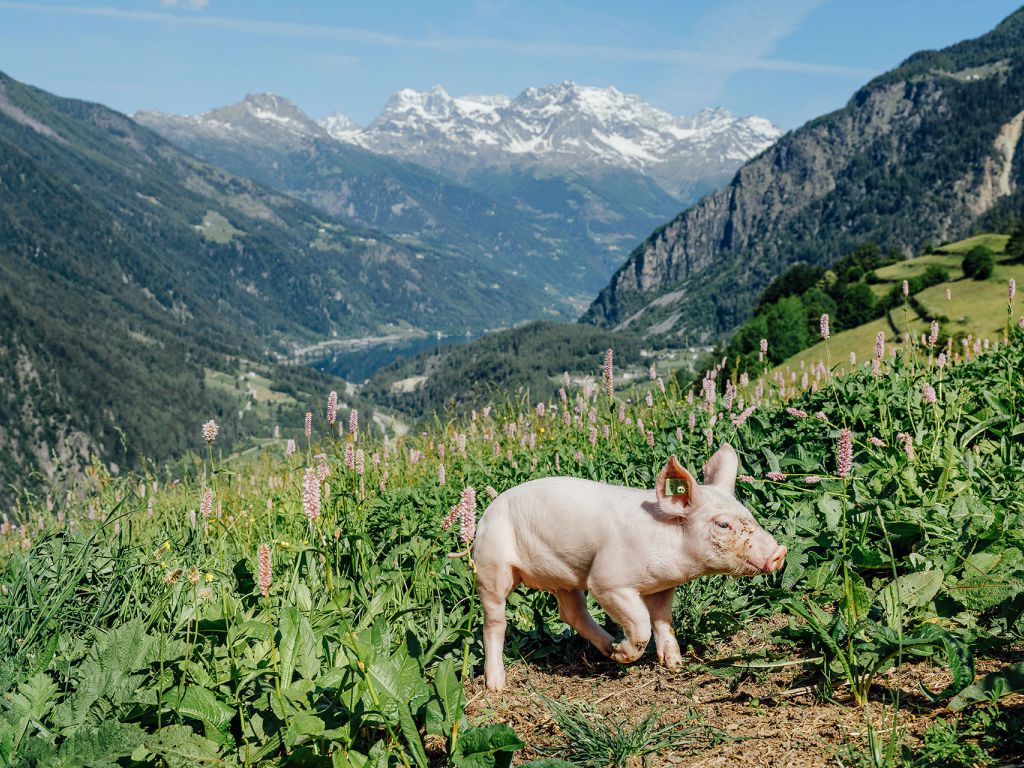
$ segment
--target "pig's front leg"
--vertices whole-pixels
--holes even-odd
[[[683,664],[680,649],[672,628],[672,603],[675,589],[671,588],[664,591],[644,596],[644,600],[650,613],[659,661],[672,671],[676,670]]]
[[[651,637],[651,618],[644,600],[637,591],[630,589],[615,589],[607,590],[595,588],[591,590],[595,598],[611,618],[621,625],[625,636],[623,640],[612,648],[611,659],[621,663],[631,663],[642,655]]]

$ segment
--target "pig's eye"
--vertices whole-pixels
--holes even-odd
[[[723,520],[718,520],[720,521],[716,521],[716,524],[721,528],[725,529],[729,529],[731,526],[728,522]]]

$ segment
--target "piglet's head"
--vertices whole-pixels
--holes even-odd
[[[687,546],[690,554],[710,573],[724,573],[736,575],[750,575],[777,571],[783,567],[787,547],[779,545],[772,536],[759,525],[749,510],[735,498],[734,491],[738,468],[738,457],[731,445],[723,444],[704,466],[705,485],[698,484],[691,474],[672,456],[657,478],[656,491],[660,508],[670,522],[676,522],[688,527]]]

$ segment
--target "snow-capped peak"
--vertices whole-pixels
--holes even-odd
[[[591,166],[626,167],[659,176],[658,170],[671,166],[673,176],[683,166],[710,168],[719,164],[734,171],[736,164],[762,151],[782,133],[768,121],[758,117],[737,118],[725,109],[707,109],[691,116],[677,117],[613,87],[584,86],[569,80],[541,87],[529,87],[515,97],[470,95],[453,97],[440,84],[424,92],[403,88],[390,98],[378,117],[365,130],[357,131],[322,120],[319,124],[335,138],[446,170],[529,162],[569,167]]]

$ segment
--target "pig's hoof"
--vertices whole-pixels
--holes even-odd
[[[626,640],[614,646],[611,657],[615,662],[626,664],[630,663],[638,659],[642,655],[645,645],[638,648]]]
[[[499,674],[495,673],[489,674],[485,674],[485,686],[487,690],[496,692],[504,690],[505,685],[505,676],[503,671]]]
[[[659,659],[662,664],[670,671],[674,672],[679,670],[682,665],[682,660],[681,655],[677,654],[664,654]]]

